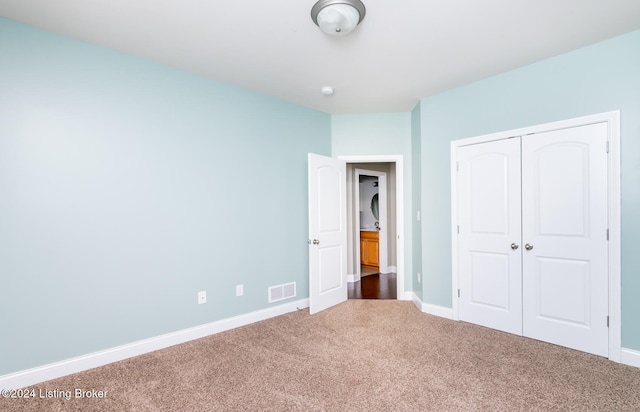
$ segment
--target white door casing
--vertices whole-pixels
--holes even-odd
[[[352,156],[339,156],[338,158],[350,163],[395,163],[395,214],[396,241],[396,260],[397,286],[397,300],[411,300],[411,292],[405,292],[405,264],[404,241],[405,214],[401,211],[405,210],[404,195],[404,163],[402,155],[356,155]],[[360,259],[359,255],[353,259]]]
[[[459,316],[461,320],[516,334],[522,334],[521,265],[520,166],[520,139],[507,139],[486,143],[466,146],[458,150],[458,239],[459,287],[461,292],[459,298]]]
[[[522,164],[523,268],[523,332],[525,336],[603,356],[608,356],[608,317],[607,195],[607,127],[606,122],[536,134],[522,138]]]
[[[309,235],[309,279],[310,313],[313,314],[347,300],[347,229],[346,206],[346,162],[338,159],[312,154],[308,154]]]

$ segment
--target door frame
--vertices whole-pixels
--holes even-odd
[[[309,311],[311,315],[348,300],[348,288],[346,280],[347,264],[348,232],[347,207],[347,189],[346,162],[336,158],[312,153],[308,153],[308,207],[309,280]]]
[[[377,171],[355,168],[354,173],[354,192],[360,189],[359,176],[373,176],[378,178],[379,208],[379,224],[380,228],[379,232],[379,271],[382,273],[388,273],[388,255],[387,246],[388,242],[387,211],[387,173]],[[354,193],[354,210],[356,234],[355,238],[355,256],[360,257],[360,235],[358,229],[360,226],[360,217],[358,212],[360,209],[360,196]],[[361,265],[356,264],[356,281],[360,279],[361,275]]]
[[[396,211],[395,215],[396,225],[396,246],[397,300],[411,300],[411,292],[405,292],[405,256],[404,235],[405,231],[404,222],[404,167],[402,155],[349,155],[347,156],[338,156],[338,159],[346,160],[347,164],[368,163],[395,163],[395,171],[396,177],[395,181],[396,199]],[[355,259],[360,260],[359,255]]]
[[[460,147],[532,134],[582,126],[597,123],[607,123],[608,129],[607,147],[609,154],[607,183],[608,187],[608,224],[609,232],[608,253],[609,257],[608,268],[609,340],[609,359],[616,362],[621,362],[621,210],[621,175],[620,152],[620,110],[608,112],[537,125],[495,133],[462,139],[451,142],[451,211],[452,267],[452,297],[453,319],[459,321],[458,288],[458,251],[457,240],[458,224],[457,211],[458,207],[457,190],[457,151]]]

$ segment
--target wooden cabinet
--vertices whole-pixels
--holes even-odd
[[[361,263],[362,267],[375,270],[379,270],[379,231],[360,231],[360,247]]]

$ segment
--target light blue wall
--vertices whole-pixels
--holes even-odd
[[[337,115],[332,116],[332,142],[331,147],[333,156],[368,155],[403,155],[404,171],[404,208],[405,224],[404,231],[405,253],[405,290],[412,290],[411,276],[412,270],[412,234],[411,219],[407,220],[406,216],[411,216],[412,200],[411,190],[412,186],[411,175],[411,113],[376,113],[372,114],[359,114]]]
[[[622,230],[623,346],[640,351],[640,255],[635,250],[640,241],[640,34],[636,32],[422,100],[413,112],[331,116],[200,77],[39,30],[0,18],[0,293],[1,349],[0,375],[61,360],[268,307],[266,290],[269,285],[298,281],[298,299],[308,295],[306,152],[330,155],[404,155],[406,283],[426,303],[451,307],[451,273],[449,142],[456,139],[617,109],[622,113]],[[196,291],[208,290],[208,304],[196,305]],[[235,298],[235,284],[245,284],[245,297]],[[415,222],[415,208],[422,210],[422,225]],[[422,286],[414,277],[422,264]],[[261,241],[255,235],[268,233],[269,241]]]
[[[422,229],[424,282],[423,286],[424,302],[451,307],[450,165],[450,141],[468,137],[620,109],[621,113],[622,183],[622,346],[640,351],[640,253],[636,250],[640,242],[640,30],[628,34],[431,97],[421,99],[422,122],[422,208],[424,217]]]
[[[298,298],[308,297],[307,195],[307,152],[330,155],[331,116],[119,53],[0,19],[0,304],[0,375],[57,361],[268,307],[267,286],[296,280]],[[196,292],[204,289],[208,294],[208,304],[197,305]],[[244,297],[235,297],[235,284],[244,284]]]

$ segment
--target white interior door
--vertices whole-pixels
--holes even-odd
[[[308,154],[309,220],[309,257],[310,313],[313,314],[347,300],[347,229],[346,206],[346,161],[313,154]]]
[[[589,125],[536,134],[522,138],[523,260],[523,334],[529,337],[608,357],[608,338],[607,319],[608,313],[607,184],[607,123]]]
[[[520,241],[521,237],[520,192],[520,139],[515,138],[461,147],[458,152],[458,220],[459,316],[462,320],[516,334],[522,334],[521,254]]]

